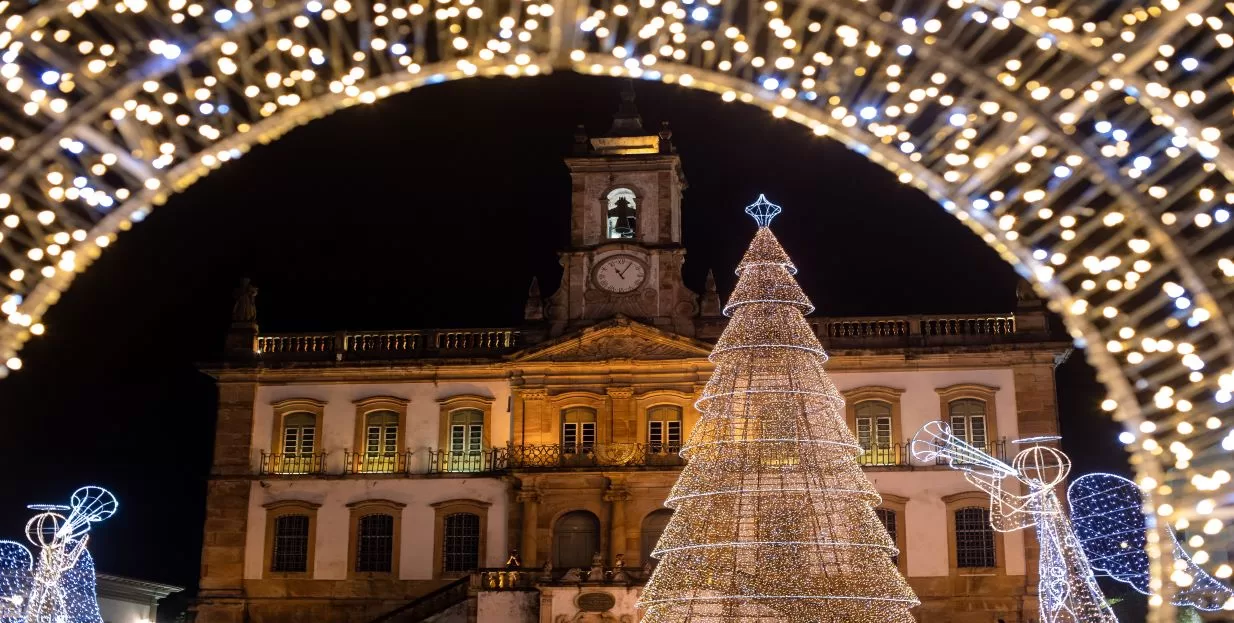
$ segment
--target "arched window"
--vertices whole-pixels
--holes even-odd
[[[316,450],[316,414],[304,412],[297,412],[285,416],[283,420],[283,446],[282,451],[285,457],[294,457],[311,456]]]
[[[591,451],[596,441],[596,410],[585,407],[573,407],[562,410],[562,450],[564,454],[586,453]]]
[[[880,507],[875,509],[876,515],[887,531],[893,542],[898,543],[898,518],[895,510]],[[893,564],[899,565],[899,556],[897,555],[892,557]]]
[[[627,188],[618,188],[609,192],[606,197],[606,237],[610,239],[630,239],[635,237],[637,218],[637,201],[634,192]]]
[[[954,511],[956,568],[992,568],[997,566],[996,546],[995,534],[990,522],[989,510],[982,507],[965,507]]]
[[[284,514],[274,518],[273,539],[270,570],[278,573],[304,573],[308,571],[310,541],[310,516],[306,514]]]
[[[881,400],[865,400],[854,405],[854,418],[855,432],[859,443],[866,452],[862,464],[882,465],[895,463],[893,452],[892,404]]]
[[[262,457],[262,473],[297,474],[320,473],[324,466],[324,454],[319,443],[321,436],[325,402],[309,398],[292,398],[271,403],[273,414],[269,455]]]
[[[580,568],[589,568],[593,557],[599,550],[599,522],[595,515],[586,511],[572,511],[560,517],[554,527],[554,566],[561,569]]]
[[[674,405],[658,405],[650,408],[647,413],[648,429],[648,451],[654,453],[666,453],[675,454],[680,450],[682,439],[682,408]]]
[[[381,513],[364,515],[359,518],[357,525],[355,571],[366,573],[388,573],[392,571],[395,535],[395,517],[388,514]]]
[[[450,436],[449,441],[450,471],[478,471],[484,468],[480,459],[483,452],[483,442],[484,412],[479,409],[466,408],[450,411]]]
[[[399,441],[399,415],[392,411],[381,410],[365,413],[365,446],[362,471],[371,472],[393,472],[397,470]]]
[[[651,553],[655,548],[672,515],[672,511],[668,509],[661,509],[648,514],[643,520],[641,532],[641,553],[640,564],[654,563]]]
[[[480,545],[480,517],[473,513],[454,513],[445,516],[443,520],[442,561],[442,575],[456,575],[471,572],[479,567]]]
[[[952,401],[948,404],[949,421],[953,433],[956,437],[979,449],[986,450],[989,440],[987,432],[986,409],[986,403],[982,400],[966,398]]]

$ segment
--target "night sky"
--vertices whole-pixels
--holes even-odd
[[[28,503],[62,503],[76,486],[96,483],[117,493],[121,511],[97,528],[91,545],[100,571],[195,588],[216,404],[212,380],[196,371],[198,364],[219,360],[235,287],[247,275],[259,287],[258,316],[262,331],[502,326],[520,323],[528,283],[537,275],[547,296],[561,277],[555,253],[567,245],[570,183],[564,163],[577,123],[594,135],[607,131],[621,85],[615,80],[561,74],[539,78],[470,80],[431,86],[311,123],[213,173],[120,238],[44,318],[49,332],[24,349],[25,369],[0,382],[0,470],[9,475],[0,496],[0,539],[21,539]],[[741,209],[762,193],[785,208],[774,229],[800,270],[798,278],[822,316],[1013,311],[1016,274],[982,242],[920,192],[899,185],[892,175],[838,144],[750,106],[723,103],[713,94],[639,82],[637,103],[649,129],[669,120],[689,183],[683,210],[687,284],[700,292],[707,269],[714,268],[722,296],[735,284],[732,272],[755,227]],[[1077,471],[1124,469],[1115,429],[1096,407],[1103,396],[1080,351],[1058,371],[1064,442]],[[161,612],[174,615],[182,599]]]

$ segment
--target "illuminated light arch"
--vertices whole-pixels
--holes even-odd
[[[1153,502],[1172,521],[1193,516],[1231,486],[1212,479],[1234,437],[1218,416],[1234,390],[1234,306],[1229,285],[1234,269],[1228,243],[1234,188],[1232,95],[1225,81],[1234,58],[1233,18],[1220,2],[1207,0],[1052,4],[978,0],[840,0],[824,3],[777,0],[388,0],[89,0],[56,1],[0,8],[0,309],[9,321],[0,328],[0,362],[19,369],[19,346],[42,331],[42,314],[103,249],[158,204],[248,148],[317,117],[427,83],[473,76],[542,74],[556,69],[647,78],[718,92],[724,100],[749,102],[843,142],[939,201],[1046,293],[1111,390],[1104,407],[1125,423],[1141,480],[1172,488]],[[1212,514],[1224,520],[1234,517],[1234,504],[1218,502]]]

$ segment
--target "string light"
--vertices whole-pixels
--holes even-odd
[[[68,505],[29,505],[30,509],[40,511],[26,523],[27,540],[37,548],[37,557],[20,543],[0,540],[0,621],[7,623],[96,623],[101,620],[96,593],[96,578],[92,558],[87,550],[88,534],[93,524],[106,520],[116,512],[118,506],[114,495],[101,487],[87,486],[73,492]]]
[[[754,3],[708,0],[706,10],[672,0],[640,0],[638,4],[523,2],[512,8],[494,0],[429,3],[395,0],[375,6],[343,0],[268,0],[258,12],[250,0],[210,5],[173,0],[155,10],[149,0],[0,4],[0,99],[22,122],[5,126],[0,145],[0,377],[22,370],[21,346],[44,331],[43,316],[78,274],[153,209],[206,175],[304,122],[345,107],[370,104],[415,87],[475,76],[534,76],[563,66],[585,74],[643,78],[714,92],[725,101],[751,104],[848,146],[929,195],[1041,288],[1110,389],[1111,415],[1135,430],[1148,419],[1164,425],[1128,444],[1138,474],[1171,485],[1150,502],[1153,513],[1169,507],[1171,520],[1197,516],[1200,503],[1212,497],[1226,515],[1234,506],[1234,483],[1210,493],[1193,487],[1191,466],[1228,460],[1232,422],[1217,418],[1234,389],[1234,307],[1222,294],[1234,270],[1227,243],[1234,192],[1233,124],[1228,69],[1234,56],[1228,3],[1117,2],[1098,13],[1020,2],[906,2],[898,14],[876,12],[870,3]],[[1118,334],[1129,327],[1141,336],[1194,347],[1143,352]],[[1193,408],[1158,407],[1153,397],[1165,386],[1177,390]],[[1180,420],[1221,434],[1171,436]],[[1103,68],[1081,81],[1070,80],[1076,66]],[[1021,39],[1036,44],[1008,47],[1003,42]]]
[[[1065,481],[1071,467],[1070,459],[1059,450],[1042,444],[1058,440],[1054,436],[1023,439],[1015,442],[1030,445],[1016,454],[1010,466],[957,438],[946,423],[936,421],[926,424],[914,437],[911,446],[912,455],[920,461],[930,463],[944,458],[950,467],[963,472],[965,479],[991,496],[991,525],[996,531],[1007,532],[1034,526],[1039,545],[1039,612],[1042,623],[1118,623],[1098,586],[1080,541],[1060,503],[1055,489]],[[1003,482],[1009,479],[1026,487],[1028,493],[1021,495],[1005,489]]]
[[[643,622],[809,621],[815,623],[909,623],[914,620],[908,609],[920,603],[892,561],[899,550],[873,510],[882,500],[856,461],[863,451],[844,421],[844,400],[823,368],[826,356],[802,314],[812,306],[793,277],[794,266],[768,226],[781,209],[762,197],[746,210],[760,226],[737,270],[739,281],[725,311],[730,318],[710,357],[716,367],[697,405],[702,416],[680,453],[689,460],[665,502],[675,511],[652,555],[660,561],[642,594]]]
[[[1146,552],[1149,519],[1140,511],[1144,506],[1143,494],[1133,481],[1113,474],[1099,473],[1085,475],[1073,481],[1068,488],[1067,496],[1073,523],[1086,553],[1094,568],[1146,595],[1154,595],[1151,585],[1149,558]],[[1171,529],[1173,564],[1169,565],[1174,605],[1193,607],[1203,611],[1234,610],[1234,591],[1201,569]]]

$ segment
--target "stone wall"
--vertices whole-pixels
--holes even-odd
[[[477,623],[539,623],[540,595],[539,591],[496,591],[478,593]]]

